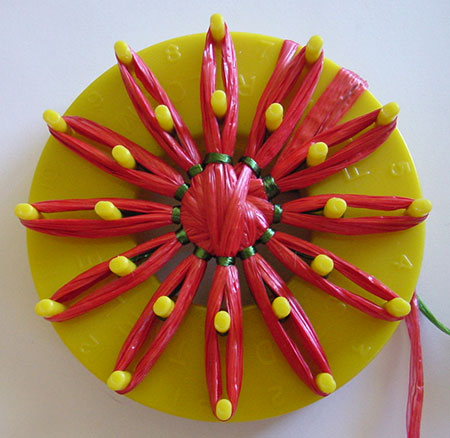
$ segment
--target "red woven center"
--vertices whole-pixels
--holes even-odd
[[[209,164],[204,171],[193,178],[191,186],[182,199],[181,216],[181,223],[191,242],[207,251],[214,256],[223,256],[232,257],[236,256],[237,252],[255,243],[267,226],[262,212],[249,201],[247,194],[244,200],[237,196],[237,176],[232,166],[227,164]]]

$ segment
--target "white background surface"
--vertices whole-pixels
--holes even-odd
[[[330,397],[305,409],[277,418],[245,424],[208,424],[169,416],[115,395],[78,363],[58,338],[51,326],[32,314],[36,297],[27,262],[25,233],[12,213],[15,204],[27,199],[33,171],[48,135],[41,118],[42,109],[51,107],[62,112],[87,85],[114,63],[112,44],[119,39],[125,39],[137,50],[176,36],[206,31],[211,13],[222,12],[232,30],[262,33],[304,42],[314,33],[324,36],[326,55],[339,64],[356,71],[369,82],[371,91],[383,102],[397,100],[402,108],[399,126],[413,155],[421,180],[424,195],[433,200],[434,209],[427,223],[426,250],[418,288],[423,298],[441,319],[450,324],[449,287],[450,208],[449,145],[450,96],[449,87],[450,2],[446,1],[346,1],[213,1],[207,2],[95,1],[3,1],[0,16],[1,65],[0,76],[1,170],[0,174],[2,219],[1,235],[0,378],[0,437],[114,437],[118,436],[175,437],[404,437],[409,349],[406,328],[402,325],[387,346],[366,370]],[[450,433],[450,339],[422,319],[426,389],[422,437],[448,437]]]

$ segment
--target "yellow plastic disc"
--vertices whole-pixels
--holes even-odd
[[[168,413],[197,420],[216,421],[209,404],[204,369],[204,325],[206,308],[193,305],[163,354],[143,382],[127,396],[143,404]],[[244,372],[241,396],[232,421],[245,421],[266,418],[289,412],[321,399],[301,382],[289,366],[271,336],[256,305],[244,306]],[[340,302],[299,279],[291,278],[289,285],[314,326],[326,353],[338,388],[360,372],[375,356],[391,336],[398,324],[374,319]],[[56,331],[75,356],[104,383],[111,374],[119,351],[130,330],[160,282],[155,277],[105,305],[70,321],[54,324]],[[323,233],[312,233],[312,242],[333,252],[383,281],[408,302],[418,279],[424,240],[424,225],[406,231],[368,236],[339,236]],[[29,259],[39,298],[48,298],[61,286],[81,272],[134,246],[137,240],[135,236],[101,239],[60,238],[28,231]],[[30,195],[30,202],[52,199],[101,197],[142,197],[142,191],[101,171],[50,138],[38,163]],[[414,165],[399,132],[395,131],[384,145],[368,158],[337,173],[302,194],[341,193],[422,197]],[[196,139],[201,139],[202,131],[199,91],[200,63],[205,33],[162,42],[139,53],[153,70]],[[146,131],[129,101],[118,70],[115,65],[90,85],[67,110],[66,114],[86,117],[115,130],[156,154],[164,155]],[[244,33],[233,33],[239,72],[239,106],[238,146],[245,145],[258,99],[275,65],[282,41],[276,38]],[[347,120],[382,106],[369,92],[365,92],[343,119]],[[338,71],[337,65],[325,59],[322,76],[314,96],[315,101]],[[368,295],[332,270],[329,280],[367,296]],[[221,350],[224,355],[226,338],[220,338]],[[356,212],[348,208],[346,217],[353,217]],[[111,47],[111,62],[114,63],[114,51]],[[371,214],[358,210],[357,215]],[[219,24],[216,38],[220,39]]]

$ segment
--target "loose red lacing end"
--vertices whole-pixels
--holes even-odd
[[[411,313],[405,318],[411,345],[409,379],[409,387],[406,422],[408,438],[419,438],[424,394],[424,380],[421,341],[420,336],[419,313],[419,308],[416,293],[414,293],[411,303]]]

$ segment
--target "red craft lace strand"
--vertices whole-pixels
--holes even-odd
[[[410,339],[411,349],[410,358],[409,381],[409,387],[406,422],[408,438],[419,438],[424,394],[424,380],[420,331],[419,318],[419,308],[416,293],[415,291],[411,303],[411,312],[405,319]]]

